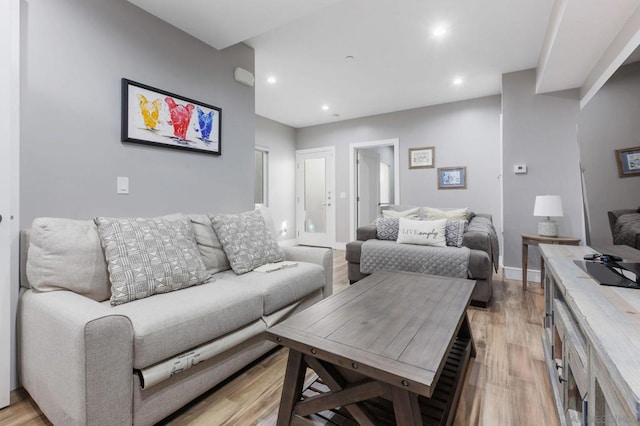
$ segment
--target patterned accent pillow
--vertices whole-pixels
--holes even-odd
[[[111,285],[111,305],[117,305],[144,298],[160,293],[164,293],[200,284],[207,280],[209,276],[197,247],[195,237],[188,218],[184,217],[175,219],[159,218],[117,218],[97,217],[95,221],[105,253]]]
[[[398,239],[399,222],[399,218],[377,218],[376,225],[376,236],[378,240],[390,240],[394,241]]]
[[[446,225],[445,236],[447,246],[456,247],[462,247],[463,238],[468,222],[465,220],[457,220],[453,221],[447,221]]]
[[[238,214],[214,214],[209,216],[220,242],[233,270],[237,274],[243,274],[265,264],[284,260],[285,256],[274,235],[268,228],[263,215],[258,211],[251,211]]]

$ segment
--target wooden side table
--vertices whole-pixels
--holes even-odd
[[[560,236],[556,237],[548,237],[535,234],[522,234],[522,281],[523,291],[527,291],[528,246],[531,245],[548,244],[569,245],[578,246],[581,240],[580,238]],[[541,278],[541,284],[544,289],[544,260],[541,256],[541,264],[540,268]]]

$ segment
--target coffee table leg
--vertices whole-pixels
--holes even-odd
[[[286,426],[290,425],[295,404],[300,400],[303,386],[306,369],[306,365],[303,361],[303,355],[299,352],[289,348],[289,353],[285,375],[283,386],[282,394],[277,421],[277,426]]]
[[[423,424],[419,406],[418,395],[414,393],[392,386],[392,398],[397,426],[410,425],[416,425],[420,426]]]

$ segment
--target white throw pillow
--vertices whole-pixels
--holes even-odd
[[[446,238],[445,238],[447,219],[442,219],[430,221],[426,221],[412,220],[404,218],[399,218],[399,229],[397,243],[406,244],[428,245],[442,247],[446,247]]]
[[[419,213],[420,208],[416,207],[404,211],[386,210],[382,210],[382,214],[384,218],[400,218],[417,217]]]
[[[444,210],[428,207],[422,207],[421,215],[430,220],[441,219],[445,218],[452,221],[457,220],[468,220],[468,208],[460,208],[456,209]]]

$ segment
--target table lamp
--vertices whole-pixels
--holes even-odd
[[[536,196],[534,211],[534,216],[546,217],[547,218],[539,222],[538,233],[541,236],[552,237],[556,237],[559,235],[558,230],[558,225],[555,221],[551,220],[551,217],[562,217],[563,213],[561,197],[557,195],[545,195],[543,196]]]

